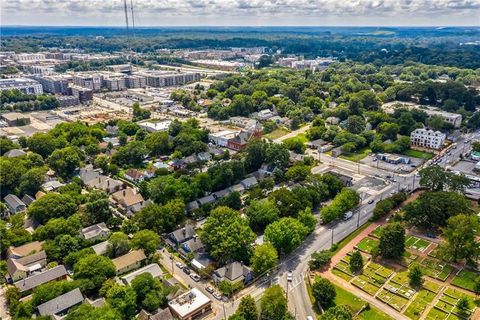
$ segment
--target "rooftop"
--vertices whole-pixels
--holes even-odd
[[[143,260],[147,258],[146,257],[143,250],[133,250],[128,253],[112,260],[115,266],[117,271],[129,266],[135,263]]]
[[[41,316],[55,315],[61,313],[74,306],[83,302],[84,299],[80,289],[76,288],[75,289],[57,297],[42,304],[38,306],[38,311]]]
[[[211,300],[199,290],[197,288],[193,288],[193,289],[187,292],[173,300],[168,302],[171,309],[182,318],[197,310],[202,308],[207,305],[211,303]]]
[[[63,264],[53,268],[31,276],[25,279],[19,281],[14,284],[19,290],[21,292],[27,291],[35,288],[40,285],[56,279],[64,277],[68,274]]]
[[[152,263],[122,277],[121,278],[125,284],[129,284],[138,276],[142,274],[147,273],[151,274],[153,278],[160,278],[163,274],[163,273],[159,265],[155,263]]]

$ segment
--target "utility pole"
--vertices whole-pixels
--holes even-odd
[[[289,290],[289,282],[287,277],[287,284],[286,293],[286,297],[287,307],[288,305]]]
[[[223,302],[223,307],[224,319],[227,320],[225,308],[225,302]]]
[[[358,214],[357,225],[357,229],[359,227],[360,219],[361,210],[360,212],[359,210]]]
[[[334,228],[332,227],[331,242],[331,246],[333,246],[334,234]]]
[[[173,255],[170,255],[171,262],[172,274],[173,276],[174,272],[174,262]]]
[[[128,18],[127,0],[124,0],[124,4],[125,20],[126,24],[127,38],[127,48],[130,49],[130,45],[129,42],[130,38],[130,34]]]

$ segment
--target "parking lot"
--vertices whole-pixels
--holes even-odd
[[[386,162],[382,160],[377,160],[374,155],[369,155],[362,159],[360,163],[368,165],[372,167],[382,169],[394,173],[407,173],[412,172],[416,168],[424,163],[425,160],[418,158],[409,157],[404,155],[400,155],[392,154],[392,156],[397,156],[410,159],[410,164],[395,164]]]

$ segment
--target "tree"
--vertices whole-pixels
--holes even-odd
[[[147,148],[144,142],[135,140],[130,142],[126,145],[118,148],[117,152],[113,156],[113,160],[119,165],[127,165],[140,166],[148,152]]]
[[[283,319],[288,313],[287,301],[285,297],[284,292],[279,285],[275,285],[266,289],[263,294],[260,300],[260,310],[261,308],[260,319],[263,320],[277,320]]]
[[[241,319],[248,320],[257,320],[258,318],[258,312],[257,308],[256,303],[253,297],[249,295],[247,295],[243,297],[242,298],[236,312],[236,314],[243,318]]]
[[[301,164],[295,164],[286,171],[285,177],[287,181],[298,182],[305,180],[308,175],[310,174],[311,170],[310,166],[305,165]]]
[[[49,193],[32,203],[28,209],[29,215],[39,222],[44,223],[53,218],[58,218],[62,217],[66,218],[72,215],[75,211],[77,206],[76,205],[73,198],[67,195],[60,194],[54,193]]]
[[[94,307],[89,304],[82,304],[76,308],[70,309],[65,319],[66,320],[117,320],[121,318],[120,314],[117,310],[112,308],[110,305],[106,304],[101,307]]]
[[[252,229],[259,232],[264,231],[265,227],[278,219],[280,214],[279,210],[272,200],[268,199],[263,199],[259,200],[253,200],[247,208],[246,207],[245,213],[248,219],[249,224]]]
[[[73,176],[77,167],[79,167],[82,159],[83,158],[82,153],[78,148],[69,146],[62,149],[58,149],[53,152],[48,159],[48,162],[51,168],[56,171],[57,174],[65,178]]]
[[[99,289],[104,281],[109,278],[115,276],[116,271],[115,267],[113,263],[109,258],[101,256],[97,256],[96,254],[91,254],[79,259],[74,266],[74,279],[82,280],[81,287],[85,293],[92,293]]]
[[[468,297],[463,295],[460,298],[457,302],[456,307],[458,308],[459,312],[462,316],[468,315],[468,314],[470,311],[470,303]]]
[[[161,233],[170,231],[180,223],[184,217],[185,207],[183,201],[179,199],[169,201],[164,205],[151,204],[145,207],[134,216],[133,220],[138,223],[139,229],[149,229],[154,231],[157,233]]]
[[[358,134],[365,130],[366,123],[362,116],[354,115],[350,115],[347,120],[346,129],[350,132],[354,134]]]
[[[446,250],[449,256],[453,258],[456,262],[465,259],[469,264],[474,264],[480,253],[480,243],[476,240],[480,225],[478,221],[478,217],[474,215],[459,214],[455,216],[450,217],[447,222],[447,226],[443,230],[443,234],[446,241]]]
[[[109,204],[109,200],[108,196],[105,192],[96,190],[89,193],[87,200],[85,204],[85,211],[89,218],[91,224],[94,224],[102,222],[107,222],[112,216]]]
[[[442,191],[440,192],[424,192],[415,200],[404,207],[405,215],[404,214],[405,220],[414,225],[426,228],[431,228],[437,226],[441,227],[446,226],[447,220],[451,217],[461,213],[470,213],[471,211],[468,201],[461,195],[455,192],[448,192]]]
[[[474,291],[478,296],[480,293],[480,276],[477,276],[474,283]]]
[[[156,156],[169,154],[169,153],[171,149],[171,144],[169,140],[169,137],[167,132],[153,132],[148,135],[145,140],[146,147],[147,147],[151,154]]]
[[[106,155],[102,154],[99,154],[95,159],[94,163],[95,167],[99,168],[101,169],[103,173],[107,173],[110,162],[110,157]]]
[[[276,190],[272,192],[267,197],[275,204],[279,211],[281,217],[296,216],[298,212],[304,208],[302,204],[299,200],[297,196],[290,190],[284,187]]]
[[[329,263],[330,263],[332,255],[332,252],[329,250],[321,250],[323,251],[314,252],[311,257],[311,259],[309,262],[309,268],[312,270],[317,270],[323,267]]]
[[[384,122],[379,125],[378,129],[380,134],[382,134],[382,135],[385,140],[389,139],[392,140],[396,139],[398,132],[399,134],[400,127],[395,123]]]
[[[410,266],[408,274],[409,282],[410,286],[413,287],[418,287],[422,285],[423,281],[423,273],[421,268],[418,264],[414,263],[414,264]]]
[[[113,232],[108,240],[107,251],[108,256],[109,256],[113,258],[120,256],[128,252],[130,248],[129,240],[127,235],[122,232]]]
[[[233,285],[230,281],[224,280],[223,280],[218,284],[218,288],[221,293],[227,296],[232,296],[230,295],[234,292],[234,288]]]
[[[151,113],[150,111],[140,107],[140,103],[136,102],[132,105],[133,111],[133,121],[137,121],[150,118]]]
[[[160,239],[158,235],[154,232],[150,230],[139,230],[133,237],[131,241],[131,247],[138,249],[143,249],[148,256],[149,256],[155,253],[157,248],[160,243]]]
[[[257,245],[254,249],[253,255],[251,259],[251,266],[256,275],[260,275],[276,266],[278,262],[278,254],[276,249],[269,243],[265,243],[261,245]]]
[[[428,126],[432,129],[436,131],[442,130],[445,124],[444,118],[442,116],[438,115],[432,115],[428,120]]]
[[[266,163],[267,163],[281,170],[283,170],[287,168],[289,163],[290,155],[287,148],[282,144],[279,144],[273,143],[268,145],[266,149],[265,159]]]
[[[420,173],[420,185],[425,187],[432,191],[442,191],[445,189],[445,185],[447,181],[445,171],[444,169],[437,165],[433,165],[420,170],[419,175]]]
[[[405,231],[399,222],[395,222],[386,225],[383,229],[380,239],[379,248],[380,254],[385,258],[389,259],[391,258],[395,259],[401,257],[405,251]]]
[[[279,253],[284,254],[289,253],[299,246],[308,233],[308,229],[298,220],[290,217],[285,217],[268,225],[265,231],[264,235],[265,239],[275,247]]]
[[[329,205],[322,208],[320,212],[322,222],[327,223],[341,217],[345,213],[349,210],[353,209],[359,202],[360,198],[357,192],[353,190],[348,188],[344,188],[341,192],[337,194],[333,200]]]
[[[257,139],[252,139],[248,144],[245,150],[246,155],[245,158],[245,168],[248,172],[252,172],[259,169],[265,160],[265,150],[266,148],[265,143]]]
[[[335,286],[327,279],[323,278],[316,278],[312,286],[312,294],[316,302],[320,304],[323,308],[327,308],[332,305],[336,296]]]
[[[356,250],[351,254],[349,263],[350,267],[350,269],[353,273],[357,273],[361,271],[363,268],[363,258],[361,254],[358,250]]]
[[[299,220],[307,229],[309,233],[313,232],[317,223],[316,219],[313,215],[312,211],[310,207],[308,207],[305,209],[300,211],[297,216],[297,220]]]
[[[47,168],[43,167],[36,167],[29,170],[24,174],[20,178],[18,187],[20,195],[28,194],[30,195],[34,195],[40,190],[41,186],[45,181],[45,173],[47,172]]]
[[[45,133],[36,133],[28,139],[27,144],[29,150],[36,153],[40,155],[45,159],[59,146],[56,140],[49,135]]]
[[[131,319],[135,316],[137,308],[136,300],[137,300],[136,294],[132,287],[128,286],[123,286],[118,284],[114,284],[113,286],[109,288],[106,294],[106,301],[115,309],[122,315],[122,319]]]
[[[219,261],[224,263],[230,260],[243,261],[249,261],[252,253],[251,247],[256,238],[256,236],[248,225],[247,221],[242,217],[238,211],[225,207],[218,207],[211,211],[210,215],[206,220],[203,229],[200,233],[200,237],[202,241],[209,249],[211,255]]]
[[[137,299],[137,306],[150,312],[154,311],[161,307],[165,306],[167,303],[166,295],[163,290],[161,282],[148,273],[144,273],[139,275],[132,280],[131,285],[132,289],[135,291]]]
[[[195,191],[190,183],[185,179],[177,179],[172,175],[168,175],[166,176],[159,176],[151,180],[148,184],[148,193],[153,201],[158,204],[163,204],[171,200],[176,199],[182,199],[184,203],[187,203],[195,198]]]
[[[352,320],[353,318],[351,313],[347,306],[339,305],[338,306],[332,307],[328,309],[322,314],[321,319],[322,320]]]

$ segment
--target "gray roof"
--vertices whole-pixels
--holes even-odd
[[[20,157],[26,155],[26,152],[20,149],[12,149],[3,155],[9,158]]]
[[[67,275],[67,271],[63,265],[58,266],[53,268],[37,274],[31,276],[25,279],[18,281],[14,284],[19,290],[21,292],[27,291],[32,289],[40,285],[59,278],[63,277]]]
[[[176,230],[171,233],[170,232],[170,237],[174,239],[177,243],[181,243],[187,240],[192,238],[195,234],[195,231],[192,225],[187,225],[183,228],[181,228]]]
[[[57,297],[42,304],[38,306],[38,311],[41,316],[49,316],[55,315],[61,313],[74,306],[83,302],[84,299],[80,289],[76,288],[75,289]]]
[[[199,206],[196,200],[194,201],[192,201],[188,203],[186,207],[187,207],[187,210],[194,210],[199,208]]]
[[[230,188],[231,190],[231,191],[235,192],[239,192],[241,193],[245,191],[245,186],[239,183],[239,184],[234,185]]]
[[[17,196],[12,194],[7,194],[9,195],[5,196],[4,200],[8,206],[12,208],[16,208],[19,206],[25,206],[25,202],[24,204]]]
[[[233,282],[239,279],[241,279],[251,272],[251,270],[246,266],[239,262],[234,262],[230,263],[225,266],[215,270],[215,272],[219,277],[228,279],[229,280]]]
[[[221,190],[214,193],[214,194],[217,198],[221,198],[227,195],[231,192],[229,188],[227,188],[222,190]]]
[[[96,244],[92,246],[91,247],[95,253],[95,254],[99,255],[103,255],[107,253],[109,241],[107,240]]]
[[[241,181],[240,183],[247,189],[258,184],[258,182],[256,178],[254,177],[250,177]]]
[[[107,234],[110,230],[109,229],[104,222],[103,222],[81,229],[81,233],[86,240],[97,237],[99,235],[103,233],[101,232],[107,232]]]
[[[142,274],[147,273],[151,274],[153,278],[160,278],[163,274],[163,273],[159,265],[155,263],[153,263],[146,266],[126,275],[121,277],[122,281],[126,284],[130,284],[136,277]]]
[[[28,206],[35,201],[35,198],[27,194],[25,194],[22,198],[22,202],[23,202]]]
[[[196,200],[198,201],[200,205],[202,205],[210,203],[215,202],[215,199],[216,200],[212,194],[198,199]]]
[[[153,314],[150,316],[150,320],[173,320],[175,319],[172,314],[169,308],[166,308],[162,310],[157,310],[159,311],[155,314]]]

